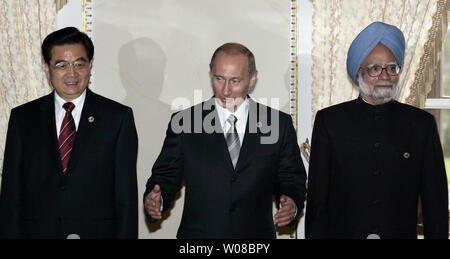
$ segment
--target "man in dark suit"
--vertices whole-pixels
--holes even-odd
[[[364,29],[351,44],[347,58],[347,70],[354,83],[359,87],[360,95],[357,99],[326,108],[317,113],[313,130],[309,172],[305,227],[307,238],[417,238],[418,201],[421,199],[425,238],[448,238],[448,190],[442,150],[435,121],[432,115],[420,109],[394,101],[405,49],[405,40],[402,32],[394,26],[376,21]]]
[[[2,184],[0,196],[0,238],[137,238],[138,229],[137,188],[136,166],[138,141],[134,121],[132,109],[94,93],[88,87],[94,52],[94,47],[89,37],[75,28],[69,27],[50,33],[43,41],[42,50],[46,71],[54,91],[48,95],[12,109],[9,122],[4,159]]]
[[[257,73],[253,54],[243,45],[235,43],[227,43],[218,48],[211,59],[210,68],[210,75],[215,97],[172,116],[161,152],[153,167],[151,176],[147,183],[144,201],[146,210],[151,221],[161,220],[161,212],[169,208],[176,194],[180,190],[182,179],[186,182],[185,201],[182,219],[177,234],[178,238],[276,238],[274,223],[281,226],[295,223],[304,205],[306,173],[301,159],[295,131],[290,116],[286,114],[257,103],[248,97],[249,88],[255,86]],[[272,208],[273,194],[279,203],[279,209],[273,220]]]

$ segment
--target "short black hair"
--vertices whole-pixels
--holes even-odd
[[[224,44],[215,50],[210,62],[210,70],[212,71],[214,67],[214,63],[215,59],[218,54],[218,53],[223,52],[228,55],[243,55],[247,57],[248,59],[248,70],[250,75],[253,75],[256,71],[255,57],[253,53],[245,46],[242,44],[233,42],[229,42]]]
[[[85,33],[81,32],[75,27],[67,27],[53,32],[48,35],[44,40],[41,47],[43,58],[45,63],[49,64],[51,57],[51,52],[53,47],[62,45],[71,44],[82,44],[84,47],[88,56],[90,62],[92,60],[94,53],[94,46],[92,40]]]

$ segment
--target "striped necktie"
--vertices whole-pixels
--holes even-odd
[[[237,119],[234,115],[230,115],[227,120],[227,121],[231,126],[227,132],[225,136],[228,149],[233,166],[235,170],[236,166],[239,156],[240,148],[240,143],[238,134],[235,125],[237,121]]]
[[[76,133],[76,129],[75,125],[74,120],[71,113],[75,106],[72,102],[68,102],[63,105],[63,107],[66,111],[66,113],[61,126],[59,138],[59,148],[62,165],[62,171],[64,175],[65,175],[70,157],[75,137]]]

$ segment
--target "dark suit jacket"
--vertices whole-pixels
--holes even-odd
[[[88,89],[66,175],[62,175],[55,121],[54,93],[12,109],[8,128],[4,160],[2,185],[0,197],[0,238],[65,238],[70,234],[76,234],[83,238],[137,238],[138,226],[136,159],[137,159],[137,135],[131,108],[125,106],[95,94]],[[93,122],[87,121],[90,116],[94,118]]]
[[[371,234],[376,234],[382,238],[417,238],[417,216],[419,195],[422,202],[425,238],[448,238],[448,190],[442,150],[435,121],[431,114],[411,106],[394,101],[383,105],[372,106],[358,99],[323,109],[317,113],[313,130],[308,183],[308,192],[305,222],[306,238],[365,238]]]
[[[177,238],[276,238],[272,214],[273,194],[278,201],[280,195],[284,194],[294,199],[300,215],[304,202],[306,173],[301,159],[295,131],[290,116],[256,103],[250,99],[249,115],[245,135],[236,168],[234,171],[214,105],[214,98],[172,116],[171,123],[175,123],[182,116],[182,124],[188,132],[175,133],[169,124],[162,150],[153,167],[144,197],[152,190],[155,184],[160,184],[162,191],[164,210],[169,208],[184,179],[186,184],[184,208],[181,223],[177,234]],[[279,118],[279,138],[272,144],[261,144],[261,137],[270,135],[265,127],[272,123],[277,124],[276,119],[270,116],[272,110]],[[212,133],[202,127],[202,123],[208,124],[213,123],[216,131]],[[262,117],[268,117],[267,123]],[[261,121],[261,127],[255,127]],[[198,133],[191,133],[196,128]],[[258,116],[257,109],[261,112]]]

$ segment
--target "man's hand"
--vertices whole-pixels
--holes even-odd
[[[146,196],[144,204],[146,210],[149,215],[154,219],[158,220],[162,218],[161,213],[161,188],[160,186],[156,184],[150,193]]]
[[[276,214],[274,216],[274,221],[276,225],[276,226],[280,227],[288,225],[294,218],[295,217],[296,209],[296,205],[293,199],[285,195],[281,195],[280,200],[280,208]]]

